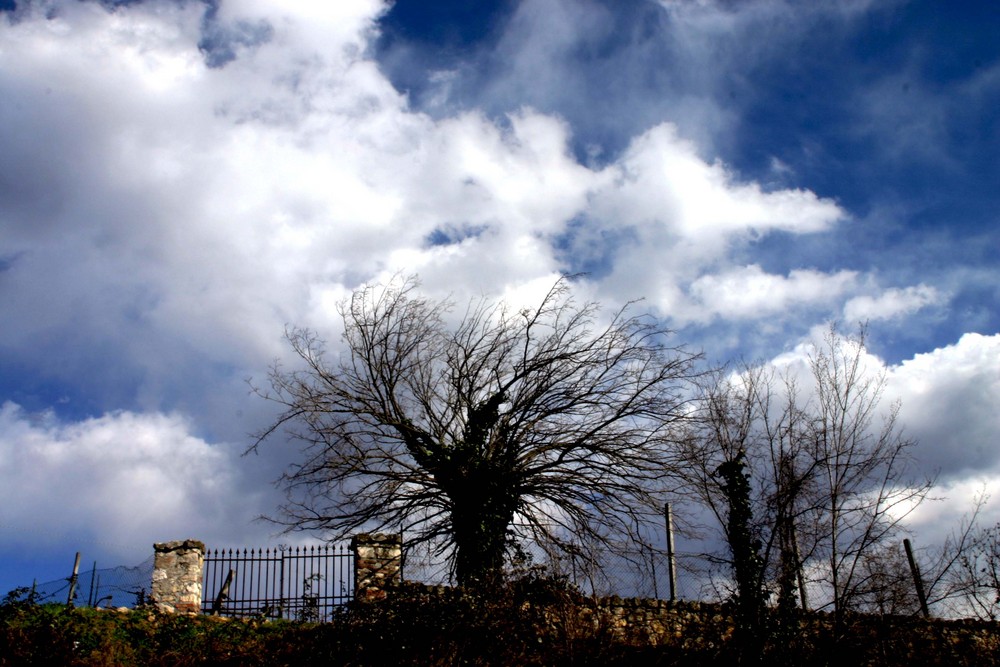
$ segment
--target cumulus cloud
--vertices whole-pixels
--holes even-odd
[[[63,422],[51,414],[30,414],[8,401],[0,409],[0,518],[5,536],[4,550],[31,544],[50,544],[72,538],[92,544],[150,545],[155,541],[192,537],[221,542],[233,539],[235,526],[241,533],[260,510],[261,494],[248,493],[237,483],[235,449],[207,442],[190,434],[191,426],[178,415],[119,412],[72,423]]]
[[[580,164],[570,149],[572,129],[562,120],[525,107],[498,121],[473,111],[437,119],[413,111],[365,53],[383,4],[365,0],[321,9],[234,0],[211,14],[199,4],[145,3],[109,9],[98,3],[55,3],[59,11],[28,10],[3,26],[1,86],[8,100],[3,117],[4,180],[4,270],[0,302],[11,317],[0,342],[40,370],[65,382],[85,375],[98,394],[128,387],[98,409],[120,408],[128,390],[145,399],[126,407],[169,410],[182,396],[209,396],[213,386],[204,373],[226,373],[225,383],[258,373],[263,361],[285,353],[279,337],[286,323],[335,328],[334,304],[359,283],[403,271],[420,273],[428,290],[439,292],[502,293],[562,271],[591,271],[595,294],[612,304],[642,296],[676,324],[765,313],[794,319],[798,308],[825,307],[851,291],[852,273],[801,268],[775,275],[733,257],[768,234],[805,235],[828,231],[846,214],[836,203],[801,189],[771,190],[741,179],[721,162],[706,161],[674,125],[661,123],[635,137],[620,158],[600,168]]]
[[[614,180],[602,193],[596,208],[607,207],[623,218],[623,224],[639,224],[649,221],[661,222],[680,237],[706,243],[715,240],[709,247],[714,254],[721,254],[727,247],[717,243],[731,235],[754,237],[777,230],[795,233],[819,232],[827,229],[845,214],[833,201],[821,199],[811,192],[798,190],[763,191],[757,183],[742,183],[719,162],[705,162],[698,154],[695,145],[679,136],[674,126],[662,123],[637,137],[613,168]]]
[[[986,474],[1000,475],[1000,451],[996,446],[996,435],[1000,430],[1000,413],[996,410],[1000,402],[1000,335],[987,336],[971,333],[963,336],[958,342],[906,360],[891,369],[888,382],[893,395],[901,400],[901,417],[909,433],[919,441],[919,458],[928,470],[937,470],[946,481],[963,475]]]
[[[570,129],[563,120],[525,108],[497,122],[473,111],[437,120],[415,112],[364,54],[383,6],[376,2],[341,3],[323,10],[255,2],[227,2],[210,18],[200,4],[147,3],[108,9],[97,3],[56,3],[59,12],[30,11],[3,26],[3,58],[4,122],[5,182],[4,257],[12,257],[0,288],[0,303],[13,315],[0,341],[63,382],[85,374],[96,385],[137,387],[144,409],[169,409],[179,396],[211,392],[202,375],[206,366],[229,372],[227,383],[283,352],[279,336],[286,323],[333,327],[332,304],[355,285],[402,270],[419,272],[430,291],[498,292],[581,266],[581,258],[592,257],[597,270],[610,273],[600,296],[612,302],[643,296],[680,321],[703,318],[730,304],[705,304],[720,291],[689,285],[707,273],[726,275],[729,249],[777,230],[801,235],[827,229],[843,214],[835,204],[802,190],[767,191],[734,177],[723,164],[707,162],[667,124],[637,136],[623,158],[599,170],[580,164],[570,150]],[[813,273],[771,277],[808,301],[802,278]],[[592,243],[595,238],[624,239],[617,250]],[[226,45],[227,58],[212,55]]]
[[[821,304],[834,302],[855,283],[855,272],[845,271],[829,274],[811,270],[793,270],[787,277],[765,273],[758,265],[752,265],[722,274],[702,276],[693,282],[691,289],[692,293],[704,307],[705,315],[735,319],[752,319],[771,316],[803,304]]]
[[[794,235],[811,234],[831,229],[845,214],[835,203],[803,190],[764,191],[758,184],[740,182],[721,162],[707,163],[698,156],[694,145],[678,136],[675,127],[664,123],[636,138],[620,160],[604,169],[605,183],[594,192],[588,214],[591,228],[570,238],[570,252],[587,258],[588,248],[598,244],[606,253],[595,263],[605,265],[604,289],[614,297],[632,292],[647,296],[660,313],[679,324],[708,320],[729,310],[739,320],[754,311],[766,313],[786,312],[789,305],[828,303],[848,286],[854,277],[848,272],[828,274],[813,270],[798,270],[787,276],[770,275],[758,266],[739,267],[732,256],[766,234],[780,232]],[[733,295],[732,282],[751,277],[761,288],[781,286],[774,304],[763,304],[758,290]]]
[[[875,296],[863,295],[850,298],[844,306],[843,312],[845,320],[852,322],[887,320],[911,314],[925,307],[942,303],[946,296],[932,286],[921,284],[904,288],[891,288]]]

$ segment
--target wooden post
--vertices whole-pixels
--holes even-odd
[[[88,606],[95,606],[94,600],[95,590],[96,566],[96,561],[95,559],[93,566],[90,584],[90,590],[88,596]]]
[[[673,540],[673,535],[672,516],[670,504],[666,503],[664,508],[666,529],[666,544],[668,565],[669,601],[676,601],[676,575],[675,558]]]
[[[78,574],[81,557],[80,552],[76,552],[74,565],[73,567],[72,574],[69,580],[70,582],[69,591],[66,605],[73,606],[78,579]]]
[[[650,561],[654,599],[659,599],[656,565],[656,552],[650,547]]]
[[[924,589],[919,567],[914,558],[910,541],[907,537],[903,541],[904,547],[917,593],[922,613],[925,618],[929,618],[929,610]]]
[[[801,609],[806,612],[809,608],[806,587],[800,555],[795,524],[791,522],[790,527],[792,553],[796,571],[796,578],[799,591]]]

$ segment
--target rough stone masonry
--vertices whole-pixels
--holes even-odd
[[[151,597],[159,610],[170,613],[189,613],[196,614],[201,611],[202,597],[202,573],[206,546],[201,541],[189,539],[154,544],[154,564]]]
[[[386,596],[386,589],[398,585],[401,577],[402,549],[401,537],[397,534],[359,534],[352,539],[352,546],[355,556],[355,594],[358,600],[367,601],[381,599]]]

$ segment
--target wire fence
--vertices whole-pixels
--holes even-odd
[[[524,543],[519,546],[510,570],[512,577],[536,573],[563,579],[585,595],[691,600],[705,601],[722,599],[723,593],[720,581],[723,571],[720,565],[704,554],[683,552],[673,554],[673,569],[671,573],[671,560],[666,552],[647,545],[629,545],[625,548],[578,549],[576,553],[559,553],[534,543]],[[404,543],[404,575],[407,580],[430,584],[454,585],[455,579],[449,565],[446,551],[432,543],[410,544]]]
[[[510,571],[514,577],[534,572],[564,579],[583,594],[604,597],[672,599],[685,601],[720,602],[732,599],[735,589],[730,568],[724,554],[677,552],[670,558],[665,550],[644,544],[610,545],[590,549],[578,548],[572,553],[557,553],[532,543],[521,544]],[[917,616],[922,613],[912,576],[901,547],[893,551],[890,570],[877,576],[872,573],[860,575],[865,585],[859,586],[848,602],[852,611],[880,615]],[[928,593],[929,615],[939,618],[1000,618],[1000,598],[993,587],[982,590],[950,590],[945,582]],[[404,545],[406,580],[451,585],[455,582],[444,551],[429,544]],[[796,603],[814,611],[831,611],[833,607],[829,578],[822,566],[814,563],[803,570],[803,589],[795,592]],[[776,605],[778,590],[772,590],[768,599]]]
[[[532,559],[552,575],[564,578],[582,593],[599,597],[617,596],[625,598],[639,598],[697,600],[714,599],[709,572],[709,563],[702,554],[676,553],[671,556],[664,552],[644,545],[633,545],[631,549],[597,550],[566,554],[543,554]]]
[[[153,568],[154,556],[135,566],[116,566],[108,568],[98,568],[95,561],[90,569],[79,572],[75,579],[71,576],[41,583],[35,583],[30,589],[36,601],[42,603],[60,603],[94,607],[133,607],[140,606],[146,602],[149,596]]]
[[[354,597],[354,556],[345,544],[294,548],[209,550],[206,554],[203,578],[203,612],[232,616],[254,616],[303,620],[327,620]],[[678,552],[670,559],[664,550],[640,543],[614,548],[577,549],[572,553],[555,553],[536,544],[522,544],[510,568],[513,576],[537,573],[564,579],[585,595],[715,602],[731,598],[733,588],[728,566],[720,557],[702,553]],[[100,568],[96,562],[73,577],[32,584],[32,597],[36,602],[96,607],[137,607],[149,600],[154,558],[150,557],[137,565]],[[910,572],[904,567],[900,550],[886,571],[867,577],[871,588],[852,602],[853,609],[867,613],[916,616],[921,613]],[[927,590],[930,615],[941,618],[996,618],[1000,615],[995,586],[957,588],[945,581]],[[455,584],[446,551],[433,544],[403,542],[402,576],[405,580],[430,584]],[[805,569],[805,586],[810,610],[832,610],[829,588],[821,571]]]

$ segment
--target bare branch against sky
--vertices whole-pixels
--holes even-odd
[[[584,557],[583,544],[610,544],[635,535],[638,524],[658,524],[676,461],[679,426],[691,411],[687,405],[696,356],[679,347],[653,319],[632,313],[628,304],[603,322],[598,304],[574,300],[569,282],[560,278],[538,302],[521,308],[507,302],[482,299],[469,304],[456,325],[447,321],[452,302],[429,300],[421,294],[416,279],[398,277],[387,284],[363,286],[341,305],[346,350],[339,360],[327,358],[325,345],[311,330],[291,329],[287,337],[304,368],[276,366],[262,395],[280,404],[282,412],[259,438],[286,436],[302,445],[302,458],[283,479],[290,501],[281,520],[291,528],[344,538],[363,529],[402,532],[412,544],[432,539],[449,551],[459,583],[469,584],[497,578],[520,538]]]

